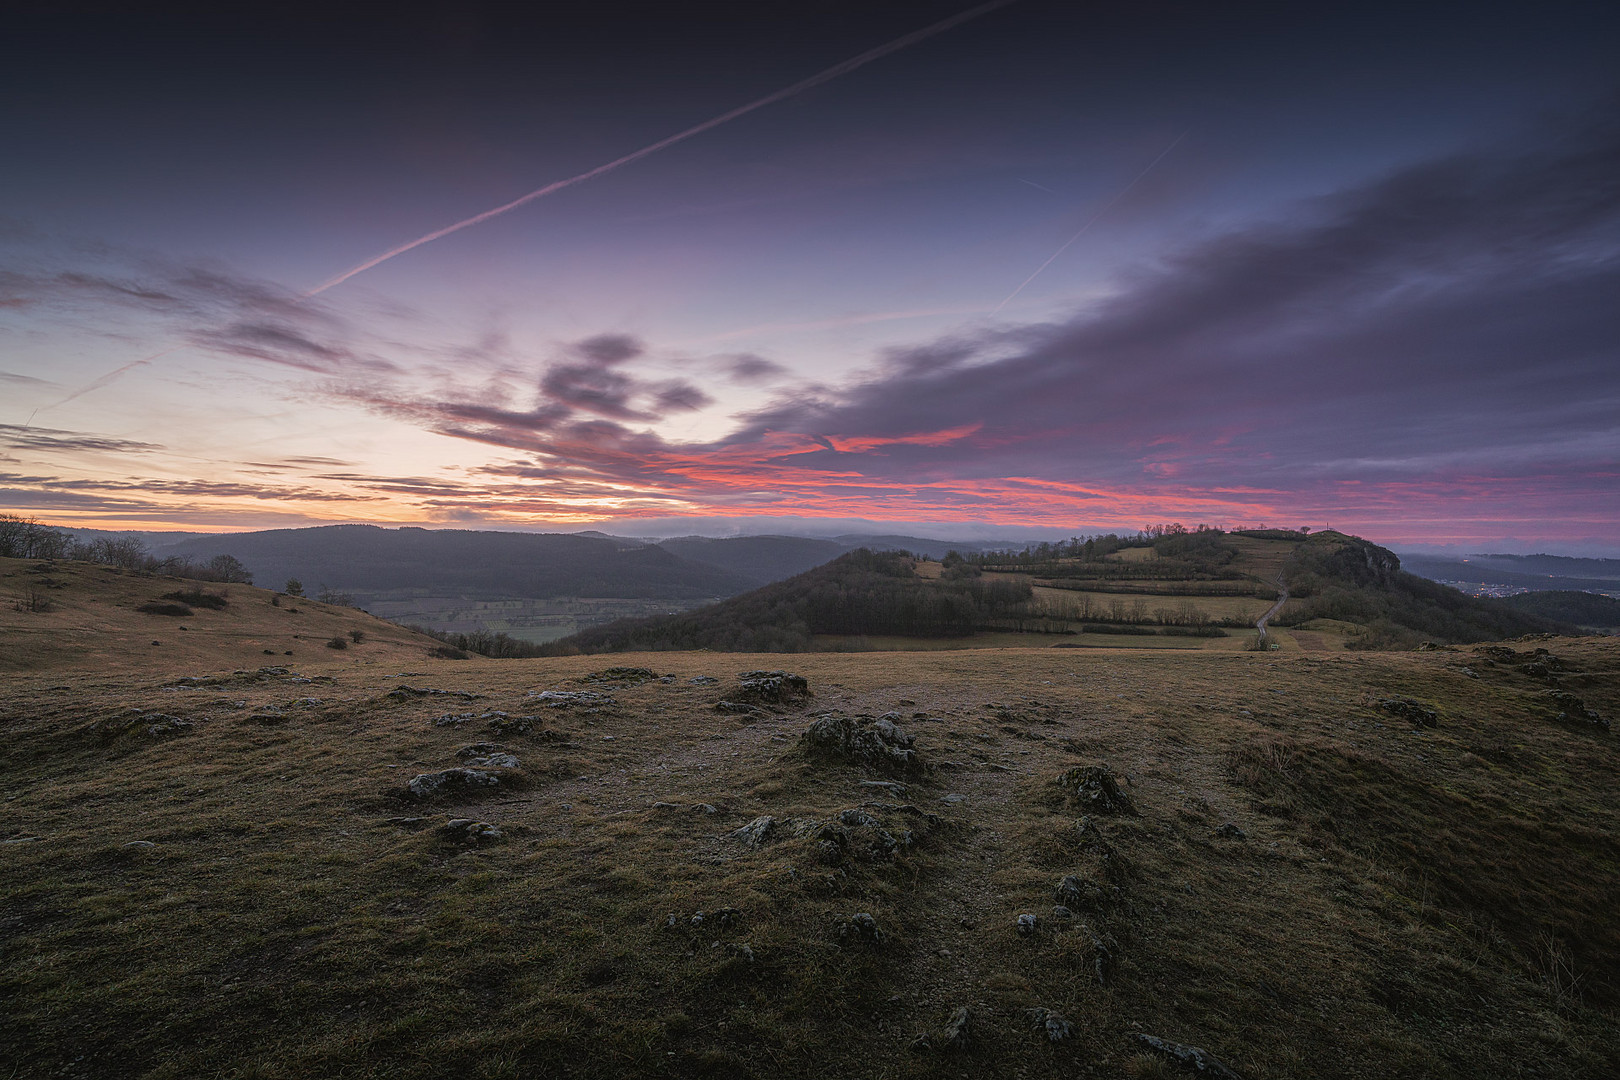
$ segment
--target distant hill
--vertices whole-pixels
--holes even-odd
[[[164,553],[199,556],[227,553],[244,562],[259,583],[273,588],[294,577],[312,588],[319,584],[358,595],[402,589],[490,598],[571,596],[689,600],[730,595],[755,585],[754,578],[708,563],[691,561],[655,545],[630,545],[613,538],[574,535],[342,525],[222,535],[188,540],[160,549]]]
[[[938,560],[953,550],[964,555],[1015,549],[1024,545],[1020,542],[1005,540],[948,540],[910,536],[901,534],[845,534],[832,538],[849,550],[863,547],[875,551],[896,550]]]
[[[1532,590],[1581,590],[1600,588],[1620,589],[1620,559],[1586,559],[1541,554],[1526,556],[1502,554],[1477,554],[1458,559],[1449,559],[1418,555],[1403,556],[1403,564],[1408,571],[1431,580],[1468,582],[1524,588]]]
[[[1555,590],[1523,593],[1502,599],[1501,603],[1508,607],[1540,617],[1585,627],[1612,629],[1620,628],[1620,599],[1578,591]]]
[[[719,568],[748,579],[755,587],[787,578],[828,562],[851,550],[841,541],[812,538],[781,536],[752,536],[721,538],[690,536],[657,541],[657,546],[683,559]]]

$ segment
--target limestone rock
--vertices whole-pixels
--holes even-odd
[[[1112,769],[1105,764],[1101,765],[1071,768],[1058,776],[1053,782],[1063,793],[1067,800],[1098,814],[1138,814],[1132,801],[1119,787]]]
[[[1239,1075],[1214,1056],[1201,1048],[1175,1042],[1149,1035],[1139,1033],[1134,1035],[1136,1041],[1196,1074],[1218,1080],[1242,1080]]]
[[[1381,710],[1424,727],[1433,727],[1438,725],[1438,715],[1435,710],[1412,698],[1401,696],[1379,699],[1378,706]]]
[[[914,774],[926,771],[914,748],[914,740],[889,721],[874,721],[828,714],[817,719],[801,736],[800,745],[812,755],[842,759],[893,773]]]
[[[811,696],[807,680],[801,676],[778,670],[773,671],[755,670],[738,673],[740,685],[738,695],[742,700],[772,704],[792,704]]]
[[[1577,723],[1590,724],[1606,732],[1612,729],[1609,720],[1587,706],[1584,700],[1577,695],[1561,690],[1547,691],[1548,699],[1558,711],[1556,721],[1563,723]]]
[[[452,841],[476,844],[494,843],[504,838],[502,831],[493,824],[468,818],[456,818],[448,821],[441,829],[441,834]]]
[[[1026,1019],[1030,1020],[1035,1030],[1045,1035],[1050,1042],[1057,1043],[1073,1036],[1074,1032],[1073,1024],[1059,1013],[1043,1008],[1033,1008],[1025,1010]]]
[[[408,795],[417,799],[427,799],[456,790],[474,790],[499,786],[499,778],[493,774],[470,768],[453,768],[433,773],[420,774],[412,779],[407,786]]]
[[[583,707],[600,708],[616,704],[615,699],[606,694],[594,691],[565,691],[548,690],[544,691],[531,691],[526,695],[534,699],[543,708],[564,708]]]
[[[886,942],[887,936],[877,924],[875,919],[870,913],[860,912],[849,916],[841,922],[839,930],[840,940],[854,944],[862,944],[873,947],[880,947]]]
[[[739,840],[751,848],[758,848],[768,841],[777,830],[777,819],[768,815],[762,815],[730,833],[731,838]]]

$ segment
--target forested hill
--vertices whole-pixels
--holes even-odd
[[[1247,627],[1285,582],[1292,599],[1274,625],[1331,630],[1347,648],[1409,648],[1423,641],[1454,643],[1496,640],[1543,632],[1578,632],[1576,627],[1461,592],[1404,572],[1395,554],[1366,540],[1334,532],[1307,535],[1279,530],[1239,533],[1202,529],[1093,538],[965,557],[952,553],[941,563],[920,563],[908,554],[861,549],[795,577],[686,613],[610,623],[549,644],[545,651],[562,654],[646,650],[797,651],[839,646],[845,638],[945,638],[970,636],[982,631],[1121,635],[1219,639],[1231,636],[1219,627]],[[1219,616],[1219,607],[1238,598],[1260,600],[1245,620]],[[1029,637],[1031,644],[1050,644],[1051,637]]]
[[[1620,629],[1620,599],[1581,591],[1539,591],[1522,593],[1502,599],[1501,603],[1518,611],[1582,626],[1613,630]]]
[[[1363,645],[1389,648],[1408,647],[1425,639],[1449,644],[1504,639],[1534,633],[1579,633],[1578,627],[1487,599],[1479,599],[1401,569],[1401,560],[1392,552],[1366,540],[1337,533],[1320,533],[1300,542],[1287,566],[1286,577],[1290,593],[1303,602],[1288,613],[1292,624],[1320,618],[1358,624],[1364,628]]]
[[[814,648],[815,635],[887,635],[917,637],[966,636],[990,620],[1017,616],[1025,611],[1033,593],[1028,581],[965,576],[930,580],[918,576],[914,560],[903,554],[859,549],[797,576],[715,604],[680,614],[648,619],[627,619],[590,629],[545,647],[545,652],[563,654],[645,650],[804,651]]]

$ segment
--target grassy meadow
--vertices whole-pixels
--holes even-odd
[[[1557,691],[1610,718],[1620,706],[1620,649],[1612,639],[1556,639],[1406,653],[1017,648],[780,656],[694,653],[450,662],[410,635],[253,663],[224,618],[293,618],[235,585],[214,633],[218,657],[142,645],[151,631],[83,630],[59,666],[35,651],[0,674],[0,835],[7,870],[0,884],[0,1058],[14,1077],[1174,1076],[1181,1067],[1136,1037],[1200,1046],[1242,1077],[1601,1077],[1619,1072],[1620,790],[1614,741]],[[914,739],[918,766],[902,773],[807,753],[799,736],[820,715],[890,717]],[[808,679],[812,698],[730,712],[743,670],[785,666]],[[498,784],[412,798],[411,779],[497,755]],[[1106,765],[1131,809],[1111,813],[1053,782],[1068,770]],[[88,582],[131,604],[159,585]],[[1416,721],[1382,704],[1403,697],[1435,715]],[[4,645],[32,642],[6,614]],[[69,584],[61,612],[87,600]]]

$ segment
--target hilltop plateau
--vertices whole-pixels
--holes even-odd
[[[1620,791],[1611,722],[1620,706],[1620,641],[1557,637],[1401,652],[1015,648],[846,654],[778,656],[693,652],[458,662],[428,655],[433,642],[304,600],[294,615],[250,587],[230,585],[229,607],[183,620],[133,610],[184,583],[10,560],[4,589],[44,576],[64,582],[60,611],[3,613],[0,736],[6,874],[0,881],[0,1055],[16,1077],[1131,1076],[1347,1077],[1608,1077],[1619,1071]],[[349,650],[326,649],[320,634],[365,628]]]

